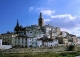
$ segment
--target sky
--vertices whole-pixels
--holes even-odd
[[[17,18],[18,20],[20,25],[24,26],[22,27],[33,25],[38,24],[38,20],[40,12],[42,13],[42,16],[44,20],[45,25],[48,24],[49,24],[55,27],[60,27],[61,31],[66,31],[72,34],[74,34],[78,36],[80,36],[80,0],[0,0],[0,33],[7,33],[5,32],[9,31],[13,32],[14,30],[15,25],[16,27]]]

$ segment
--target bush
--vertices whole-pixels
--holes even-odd
[[[74,51],[74,47],[75,49],[74,45],[70,45],[68,48],[68,51]]]

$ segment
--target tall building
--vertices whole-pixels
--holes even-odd
[[[38,20],[38,24],[40,27],[44,26],[44,21],[42,17],[42,13],[41,12]]]

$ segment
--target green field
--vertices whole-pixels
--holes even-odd
[[[67,53],[69,52],[61,53],[50,53],[46,52],[44,53],[33,54],[31,53],[8,53],[0,54],[0,57],[74,57],[78,55],[80,55],[80,52],[75,52]]]

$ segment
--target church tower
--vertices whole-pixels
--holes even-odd
[[[17,23],[14,29],[15,33],[18,34],[19,32],[19,23],[17,18]]]
[[[44,21],[42,17],[42,13],[41,12],[38,20],[38,24],[40,27],[44,26]]]

